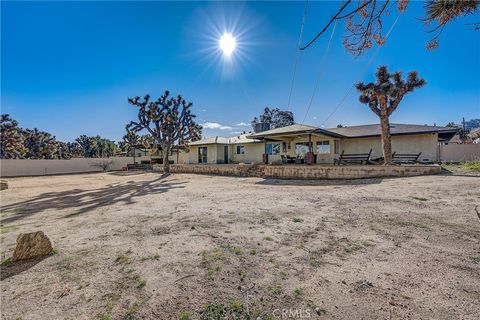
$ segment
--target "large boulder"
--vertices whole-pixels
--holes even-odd
[[[19,234],[16,241],[16,247],[14,253],[12,257],[12,262],[16,261],[42,257],[48,255],[52,252],[53,248],[52,243],[48,237],[41,231],[31,233]]]

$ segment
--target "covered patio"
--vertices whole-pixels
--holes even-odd
[[[249,138],[262,140],[264,144],[263,163],[268,164],[330,164],[334,163],[334,158],[339,155],[341,135],[320,128],[299,124],[289,126],[252,134]]]

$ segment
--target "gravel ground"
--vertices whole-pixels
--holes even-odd
[[[11,257],[18,233],[42,230],[51,238],[56,249],[54,254],[44,259],[14,264],[4,263],[1,270],[1,319],[208,319],[318,319],[478,319],[480,312],[480,222],[474,207],[480,204],[480,176],[472,174],[439,175],[407,178],[309,182],[179,174],[165,177],[154,173],[129,172],[73,175],[8,179],[9,189],[1,191],[1,260]]]

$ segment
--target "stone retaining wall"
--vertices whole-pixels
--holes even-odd
[[[290,179],[355,179],[368,178],[391,177],[403,177],[424,175],[441,173],[441,167],[437,165],[413,165],[391,166],[371,166],[351,165],[347,166],[317,165],[308,166],[304,165],[224,165],[203,164],[199,165],[193,164],[191,165],[170,165],[171,173],[178,173],[211,174],[233,176]],[[162,165],[155,165],[153,171],[163,171]]]
[[[241,176],[245,177],[250,176],[257,176],[256,171],[256,165],[223,164],[182,164],[178,164],[174,165],[170,165],[170,173],[183,173],[206,174],[224,175],[231,176]],[[153,171],[163,172],[163,165],[153,165]]]
[[[363,166],[359,165],[339,166],[317,166],[264,166],[263,171],[263,177],[268,178],[297,179],[355,179],[368,178],[391,177],[402,177],[423,175],[441,173],[441,167],[437,165],[413,165],[391,166]]]

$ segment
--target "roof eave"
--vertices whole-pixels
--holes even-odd
[[[452,129],[454,130],[437,130],[423,131],[409,132],[393,133],[389,134],[392,136],[409,135],[428,134],[435,133],[441,134],[439,133],[455,133],[457,129]],[[342,136],[345,138],[359,138],[376,137],[381,136],[381,133],[377,134],[360,135],[356,136]]]
[[[253,139],[262,139],[270,137],[279,136],[292,135],[303,134],[307,134],[320,133],[329,136],[341,138],[345,137],[343,135],[326,130],[322,129],[313,129],[309,130],[301,130],[286,132],[280,133],[276,133],[261,135],[261,133],[253,135],[248,136],[248,138]]]

